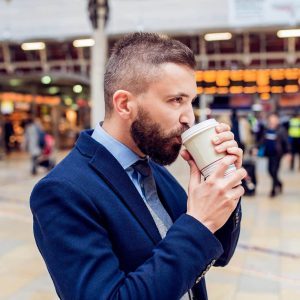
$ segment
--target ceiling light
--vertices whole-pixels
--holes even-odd
[[[280,38],[296,37],[300,37],[300,29],[291,29],[287,30],[280,30],[277,32],[277,36]]]
[[[41,79],[41,82],[44,84],[50,84],[52,80],[50,76],[46,75],[47,76],[43,76]]]
[[[207,41],[213,41],[226,40],[230,40],[232,38],[232,34],[228,32],[225,32],[221,33],[212,33],[206,34],[204,35],[204,39]]]
[[[45,43],[41,42],[34,42],[30,43],[23,43],[21,46],[22,50],[26,51],[37,50],[41,50],[45,49]]]
[[[78,93],[78,94],[82,92],[83,88],[81,85],[74,85],[73,87],[73,91],[74,93]]]
[[[82,47],[90,47],[94,46],[95,42],[93,39],[77,39],[79,40],[74,40],[73,42],[73,46],[77,48]]]
[[[60,90],[58,87],[54,86],[50,87],[48,90],[49,94],[53,95],[57,94]]]

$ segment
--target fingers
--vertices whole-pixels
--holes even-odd
[[[234,163],[237,159],[238,158],[234,155],[226,155],[225,157],[220,160],[218,165],[216,168],[216,169],[208,178],[209,181],[213,181],[217,179],[223,178],[226,171],[230,165]]]
[[[234,140],[228,140],[230,141],[226,141],[219,145],[215,146],[216,153],[217,152],[219,153],[226,152],[228,148],[237,147],[238,147],[238,145],[236,141]]]
[[[201,181],[201,173],[192,157],[188,151],[187,150],[183,150],[180,154],[181,154],[182,158],[187,161],[190,167],[190,180],[189,185],[191,186],[197,184]]]
[[[184,149],[184,150],[181,151],[180,154],[183,159],[187,161],[191,160],[193,159],[189,152],[188,151]]]
[[[243,151],[241,148],[235,147],[230,147],[228,148],[227,149],[227,153],[232,155],[236,155],[237,157],[237,161],[236,159],[235,165],[237,169],[241,168],[242,165]]]
[[[224,189],[232,189],[232,188],[237,186],[240,185],[242,179],[244,179],[247,175],[247,173],[245,169],[243,168],[241,168],[231,173],[223,179],[225,184]]]
[[[218,133],[213,139],[213,144],[216,145],[222,144],[223,142],[231,140],[234,140],[234,134],[230,131],[226,131],[224,132]]]
[[[230,131],[231,129],[231,127],[227,124],[223,123],[219,123],[216,127],[216,132],[219,133],[226,131]]]
[[[218,154],[219,153],[227,152],[228,154],[235,155],[237,156],[237,160],[235,164],[237,168],[240,168],[242,164],[243,151],[242,150],[238,148],[238,144],[237,143],[234,139],[234,135],[231,131],[227,131],[231,128],[226,124],[221,123],[221,124],[216,127],[221,126],[218,130],[216,129],[217,132],[219,132],[214,138],[212,142],[215,146],[215,150]]]
[[[236,201],[235,205],[237,205],[239,199],[243,196],[245,192],[244,188],[240,185],[236,187],[231,189],[231,190],[227,192],[227,197],[230,199],[236,200]]]

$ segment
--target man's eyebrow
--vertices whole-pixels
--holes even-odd
[[[169,95],[168,98],[177,97],[184,97],[188,98],[191,96],[185,93],[177,93],[175,94]],[[197,94],[195,97],[192,101],[196,100],[194,99],[198,97],[197,96]]]

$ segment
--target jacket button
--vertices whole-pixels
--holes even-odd
[[[198,284],[200,281],[205,275],[211,267],[212,266],[215,264],[216,260],[215,259],[211,261],[211,262],[202,273],[197,279],[196,278],[195,284]]]
[[[239,218],[240,220],[239,216],[239,215],[240,214],[236,213],[235,218],[235,225],[238,225],[239,223]]]

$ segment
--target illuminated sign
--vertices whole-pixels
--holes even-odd
[[[34,95],[28,94],[12,93],[8,92],[10,93],[0,93],[0,102],[1,100],[5,102],[7,101],[16,102],[34,103],[40,104],[55,105],[59,105],[61,101],[60,102],[60,97],[48,96]]]
[[[260,94],[262,99],[267,100],[270,98],[270,94],[289,93],[295,93],[299,92],[300,74],[300,69],[294,68],[290,68],[288,69],[259,69],[237,70],[212,70],[196,71],[197,91],[198,94],[214,94],[218,95],[231,94]]]

